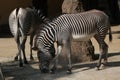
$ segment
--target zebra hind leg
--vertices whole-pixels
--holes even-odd
[[[23,64],[22,59],[20,54],[19,61],[19,67],[23,67]]]
[[[101,70],[100,69],[102,63],[102,59],[104,59],[103,65],[105,65],[107,62],[107,56],[108,50],[108,46],[104,40],[105,36],[100,36],[100,34],[96,34],[94,37],[98,43],[99,44],[100,54],[99,59],[97,65],[97,70]]]
[[[64,42],[64,45],[66,49],[68,60],[68,67],[67,74],[71,74],[72,72],[72,68],[71,55],[71,44],[70,40],[66,40],[68,41]]]
[[[30,37],[30,60],[34,60],[33,56],[32,55],[32,48],[33,44],[34,32],[33,32]]]
[[[23,67],[22,57],[21,52],[21,48],[20,47],[22,46],[19,46],[19,53],[18,51],[19,57],[19,67]]]
[[[22,51],[23,51],[24,63],[27,64],[28,64],[28,62],[26,58],[25,51],[25,46],[24,44]]]
[[[101,63],[102,64],[105,66],[107,62],[107,57],[108,47],[106,43],[103,44],[100,44],[100,53],[101,53],[99,57],[99,60],[97,66],[97,70],[100,70]],[[103,64],[102,62],[102,57],[104,60]]]
[[[17,44],[18,51],[19,51],[20,41],[20,37],[18,33],[17,33],[15,37],[14,35],[15,40]],[[18,52],[15,57],[14,60],[14,61],[18,61],[19,52]]]
[[[14,58],[14,61],[18,61],[18,56],[17,54]]]
[[[21,48],[23,53],[24,63],[27,64],[28,64],[28,62],[26,58],[25,49],[25,45],[27,37],[28,36],[23,36],[22,43],[21,44]]]
[[[103,56],[104,61],[103,63],[104,67],[107,63],[107,56],[108,50],[108,46],[105,42],[104,48],[102,49],[104,49]]]

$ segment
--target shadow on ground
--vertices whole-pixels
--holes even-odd
[[[12,61],[10,62],[2,63],[2,67],[3,73],[5,77],[6,80],[52,80],[66,76],[70,76],[70,74],[66,74],[67,67],[63,67],[58,69],[56,72],[56,74],[51,74],[47,73],[45,74],[41,73],[38,67],[38,62],[36,61],[31,61],[33,62],[30,61],[28,65],[23,65],[25,66],[21,68],[19,67],[18,66],[18,62]],[[91,61],[93,62],[88,62],[77,64],[76,63],[73,67],[73,70],[76,70],[74,73],[73,71],[73,74],[79,72],[84,71],[95,68],[96,64],[97,61]],[[107,68],[116,67],[120,66],[120,61],[111,61],[113,62],[108,62],[107,66],[109,67]],[[120,55],[120,52],[116,53],[109,53],[108,57],[111,57]],[[86,67],[88,68],[83,69],[79,71],[78,69],[78,72],[77,69],[83,68]]]

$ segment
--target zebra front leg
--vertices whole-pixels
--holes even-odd
[[[52,67],[50,69],[50,73],[53,74],[55,73],[57,62],[58,59],[52,61],[53,65],[49,66]]]
[[[69,61],[67,73],[70,74],[73,72],[70,70],[72,70],[71,57],[71,53],[68,53],[68,59]]]
[[[70,74],[72,73],[71,69],[72,69],[71,56],[71,44],[68,40],[68,42],[66,42],[65,46],[67,54],[68,60],[68,68],[67,73]]]
[[[62,45],[58,45],[55,58],[50,62],[53,63],[53,64],[50,69],[50,73],[55,73],[56,67],[56,66],[58,63],[58,58],[61,53],[62,47]]]
[[[34,32],[30,35],[30,60],[34,60],[33,56],[32,55],[32,48],[33,44]]]

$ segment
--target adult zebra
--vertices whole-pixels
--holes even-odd
[[[26,58],[25,51],[25,45],[28,33],[29,35],[30,33],[30,57],[31,61],[33,59],[32,52],[33,39],[36,31],[38,29],[38,25],[42,23],[44,21],[49,21],[49,19],[44,16],[40,11],[41,10],[35,10],[37,9],[26,7],[28,8],[17,8],[12,11],[9,17],[9,24],[10,30],[14,37],[17,44],[18,52],[15,58],[15,60],[18,60],[18,55],[19,57],[19,66],[22,67],[23,65],[22,59],[21,56],[21,51],[23,52],[24,62],[26,64],[28,63]],[[21,43],[20,40],[20,34],[21,36]]]
[[[98,70],[101,65],[101,61],[103,57],[104,61],[105,64],[107,62],[107,58],[108,46],[104,40],[109,29],[109,40],[112,41],[111,29],[110,27],[109,18],[104,12],[97,10],[92,10],[90,11],[84,12],[77,14],[64,14],[60,16],[50,23],[48,24],[40,25],[42,26],[40,29],[38,35],[37,33],[36,45],[38,49],[38,58],[40,62],[40,66],[41,72],[47,72],[49,71],[49,64],[50,66],[51,62],[55,62],[51,69],[50,70],[51,72],[55,72],[54,71],[56,67],[56,61],[60,53],[64,45],[68,54],[68,59],[69,63],[68,68],[68,72],[71,73],[72,66],[71,63],[71,50],[70,48],[71,44],[71,40],[80,41],[87,41],[91,39],[93,37],[96,39],[99,45],[100,49],[100,54],[99,61],[97,65]],[[52,46],[54,46],[54,42],[58,43],[57,44],[56,57],[55,54],[55,48]]]

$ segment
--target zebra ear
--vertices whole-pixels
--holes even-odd
[[[37,13],[40,14],[41,13],[40,10],[37,10]]]
[[[38,13],[39,17],[42,17],[40,18],[44,17],[44,15],[42,11],[41,10],[37,10],[37,15]]]

